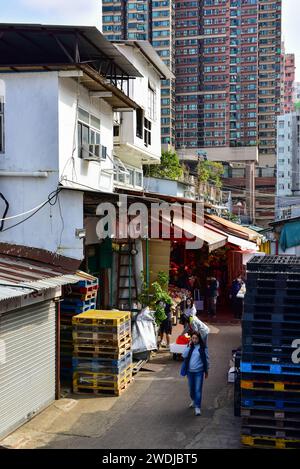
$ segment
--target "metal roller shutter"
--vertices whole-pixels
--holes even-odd
[[[28,420],[38,412],[44,408],[55,399],[55,353],[56,347],[55,337],[56,331],[55,322],[55,304],[52,300],[43,302],[0,315],[0,437],[6,435]]]

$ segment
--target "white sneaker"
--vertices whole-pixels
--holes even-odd
[[[191,401],[190,405],[189,403],[189,408],[194,408],[195,407],[194,402],[195,401]]]
[[[195,414],[196,416],[200,416],[201,415],[201,411],[200,408],[196,407],[195,410]]]

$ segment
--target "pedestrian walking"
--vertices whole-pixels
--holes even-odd
[[[207,290],[208,304],[208,315],[214,318],[216,317],[216,313],[217,299],[219,294],[218,290],[219,288],[219,284],[218,280],[214,277],[209,277],[211,278],[208,278]]]
[[[163,345],[163,339],[165,334],[166,338],[166,350],[170,350],[170,339],[172,332],[172,314],[171,305],[167,304],[160,300],[159,305],[162,309],[163,307],[166,317],[166,319],[165,319],[161,322],[159,331],[160,341],[158,347]]]
[[[197,312],[196,308],[194,304],[194,300],[193,299],[189,297],[183,303],[182,309],[183,311],[183,317],[184,315],[183,321],[187,318],[192,317],[190,316],[195,316]]]
[[[232,283],[232,284],[231,288],[229,297],[230,296],[232,307],[234,313],[234,317],[238,319],[241,319],[243,308],[243,295],[239,296],[242,292],[244,293],[245,288],[245,284],[243,280],[241,275],[239,275]]]
[[[201,416],[202,391],[204,378],[208,379],[209,359],[207,340],[202,339],[200,334],[193,332],[190,343],[183,352],[182,356],[184,360],[181,370],[181,376],[187,376],[191,400],[192,400],[189,407],[195,409],[195,416]]]

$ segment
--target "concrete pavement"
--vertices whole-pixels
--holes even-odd
[[[240,344],[241,328],[237,325],[215,325],[209,338],[209,347],[211,367],[209,376],[204,385],[203,393],[202,416],[196,418],[192,409],[188,409],[189,399],[187,380],[179,375],[181,363],[173,360],[171,354],[165,351],[157,353],[151,363],[155,363],[156,372],[142,371],[137,374],[133,383],[123,395],[116,397],[82,395],[78,396],[71,395],[54,403],[47,409],[1,442],[3,446],[15,448],[90,448],[149,449],[153,448],[166,449],[235,448],[240,448],[240,419],[233,416],[233,384],[227,384],[227,375],[231,350]],[[176,326],[174,333],[175,338],[183,326]]]

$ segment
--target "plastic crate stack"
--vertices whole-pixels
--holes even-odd
[[[300,366],[297,359],[297,351],[292,345],[296,339],[300,339],[300,258],[293,256],[255,256],[247,266],[247,292],[245,297],[244,312],[242,323],[242,333],[243,339],[241,369],[241,405],[242,427],[242,443],[246,446],[285,449],[300,448]]]
[[[112,394],[118,396],[127,389],[132,380],[132,367],[131,312],[115,311],[102,311],[97,310],[86,312],[73,317],[73,344],[74,348],[73,357],[73,393]]]
[[[72,329],[72,317],[82,312],[95,309],[96,307],[96,300],[98,289],[98,279],[87,274],[87,279],[81,280],[77,283],[73,285],[68,285],[64,290],[64,299],[61,303],[60,334],[60,373],[62,382],[72,383],[73,370],[72,369],[73,344]]]

